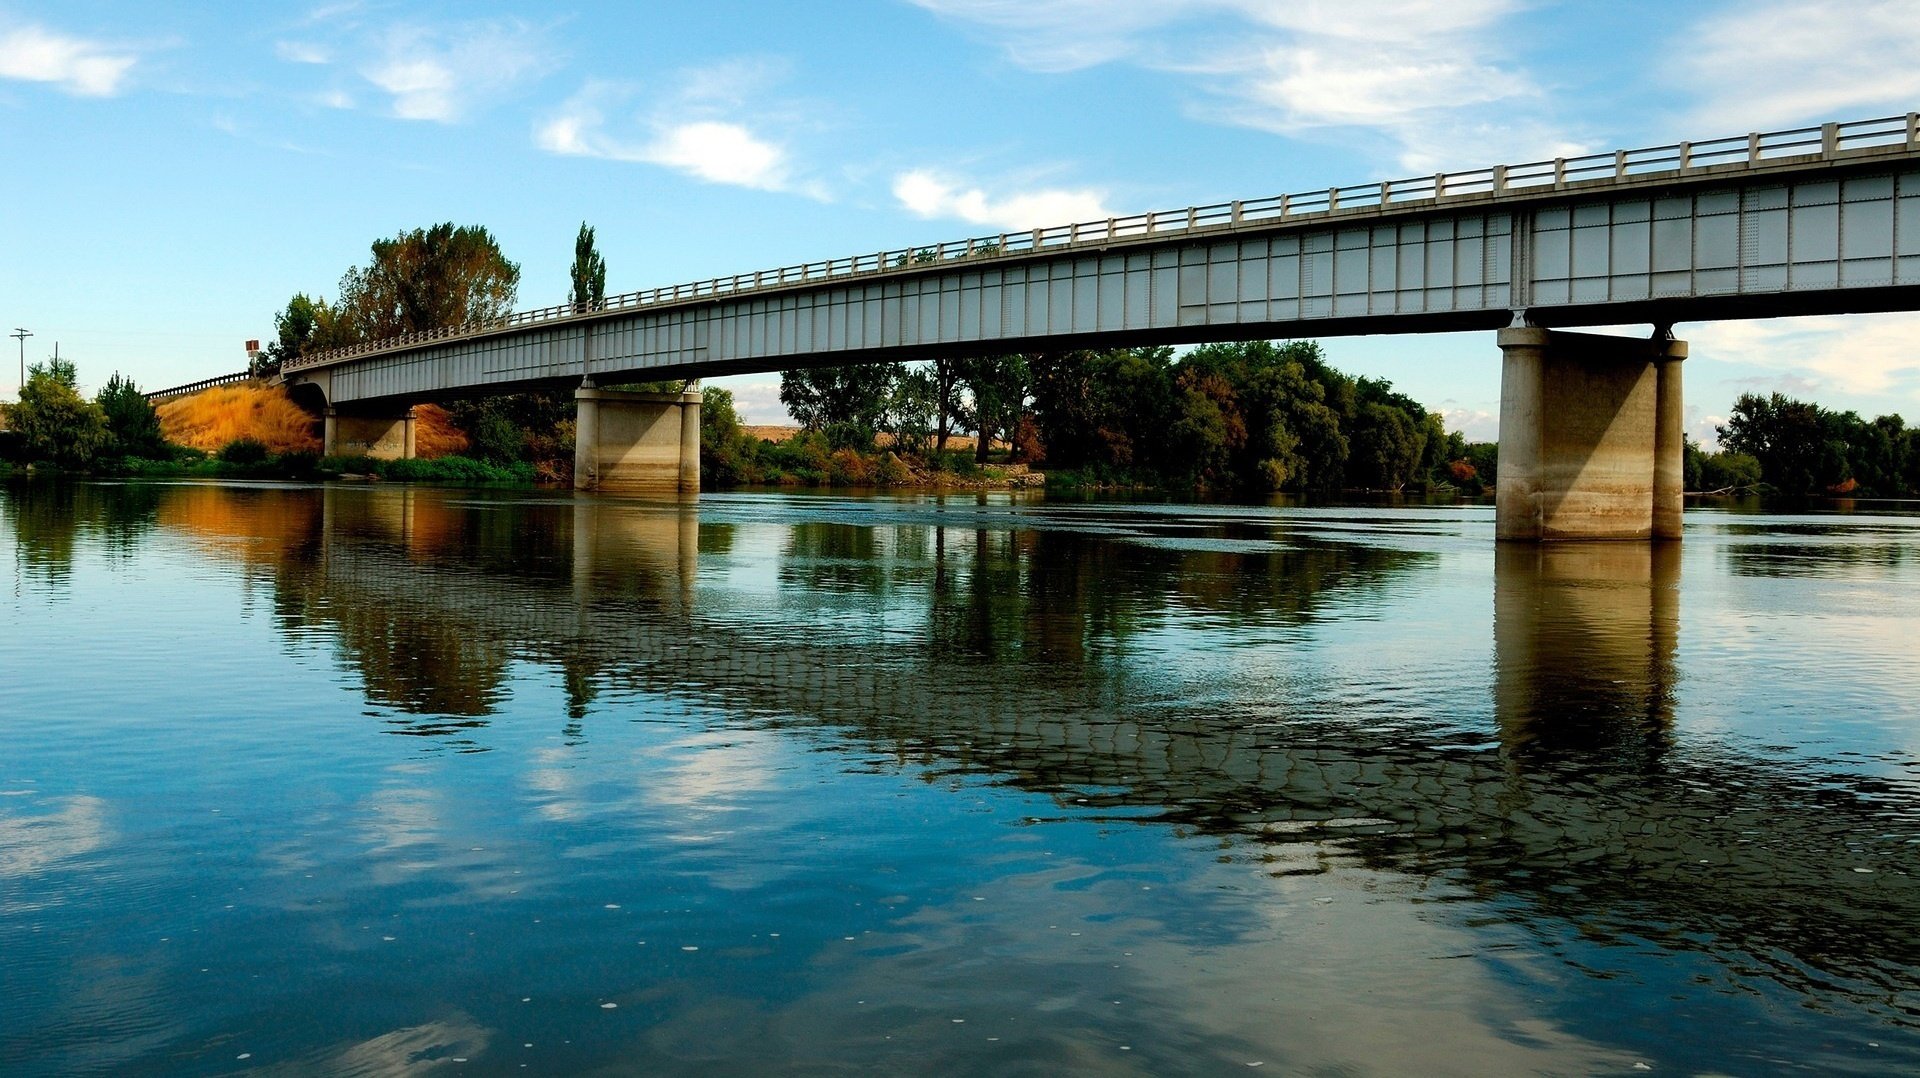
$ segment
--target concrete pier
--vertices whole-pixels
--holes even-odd
[[[700,394],[695,386],[680,394],[642,393],[586,388],[577,390],[575,489],[583,490],[698,493],[700,484],[699,463]]]
[[[1685,342],[1665,338],[1637,339],[1516,327],[1499,331],[1503,373],[1496,514],[1496,532],[1500,540],[1679,539],[1681,532],[1684,421],[1681,364],[1688,352]]]
[[[382,412],[343,411],[330,406],[325,412],[323,450],[326,456],[363,456],[378,459],[410,459],[415,457],[415,417],[412,407]]]

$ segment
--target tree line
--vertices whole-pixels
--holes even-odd
[[[1868,421],[1852,411],[1837,411],[1775,393],[1765,396],[1746,392],[1737,399],[1726,422],[1717,427],[1721,449],[1713,454],[1688,447],[1688,490],[1769,490],[1796,495],[1920,496],[1920,428],[1909,428],[1900,414],[1884,415]]]
[[[1331,367],[1316,342],[1254,342],[1204,345],[1179,355],[1170,347],[1086,350],[791,369],[781,374],[780,400],[802,428],[802,446],[813,443],[831,453],[872,453],[878,444],[918,466],[951,467],[950,439],[959,432],[972,436],[971,464],[985,464],[1000,445],[1010,461],[1045,467],[1050,480],[1076,485],[1199,489],[1220,492],[1399,490],[1451,485],[1477,491],[1495,475],[1492,445],[1475,445],[1445,431],[1440,417],[1384,380],[1349,376]],[[743,482],[778,481],[794,451],[749,445],[724,429],[717,432],[715,472]]]

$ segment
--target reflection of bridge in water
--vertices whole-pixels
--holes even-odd
[[[853,741],[939,773],[986,773],[1031,790],[1272,850],[1281,871],[1314,871],[1343,859],[1458,884],[1490,899],[1517,898],[1602,940],[1648,939],[1662,948],[1741,949],[1791,987],[1846,991],[1863,1005],[1920,1015],[1907,975],[1919,962],[1920,793],[1868,777],[1789,766],[1715,742],[1678,745],[1672,730],[1679,596],[1678,550],[1637,545],[1502,548],[1496,565],[1492,733],[1469,720],[1424,722],[1420,702],[1343,699],[1336,684],[1273,696],[1270,685],[1180,683],[1148,640],[1168,626],[1156,611],[1227,615],[1286,634],[1432,563],[1426,552],[1300,537],[1234,552],[1125,543],[1081,530],[976,529],[973,513],[910,508],[874,526],[812,522],[757,528],[726,508],[577,501],[499,502],[421,491],[254,492],[185,487],[160,506],[161,523],[213,534],[273,536],[258,547],[286,631],[335,635],[373,700],[409,714],[396,728],[476,748],[514,660],[563,670],[571,699],[570,734],[583,737],[594,693],[610,688],[654,694],[787,730]],[[699,554],[724,555],[778,533],[782,546],[763,560],[793,586],[745,599],[699,575]]]

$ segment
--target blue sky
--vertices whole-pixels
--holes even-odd
[[[271,336],[271,316],[294,290],[327,295],[374,238],[440,220],[485,224],[523,268],[522,306],[562,301],[574,230],[584,218],[598,228],[612,292],[1019,227],[1597,150],[1905,112],[1920,104],[1920,2],[1560,3],[1538,0],[826,0],[798,3],[378,3],[0,3],[0,324],[30,328],[29,362],[60,346],[92,387],[117,369],[155,387],[240,368],[243,340]],[[1740,391],[1777,389],[1866,413],[1920,411],[1920,316],[1884,316],[1687,325],[1689,419],[1704,437]],[[1336,366],[1390,379],[1475,436],[1493,436],[1500,366],[1490,334],[1332,339],[1326,344]],[[778,421],[777,375],[726,379],[753,421]],[[8,339],[0,395],[15,391],[17,347]]]

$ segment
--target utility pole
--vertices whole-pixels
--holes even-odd
[[[20,372],[19,391],[23,394],[25,383],[24,345],[26,339],[34,335],[23,328],[16,327],[15,331],[10,335],[19,341],[20,347]]]

